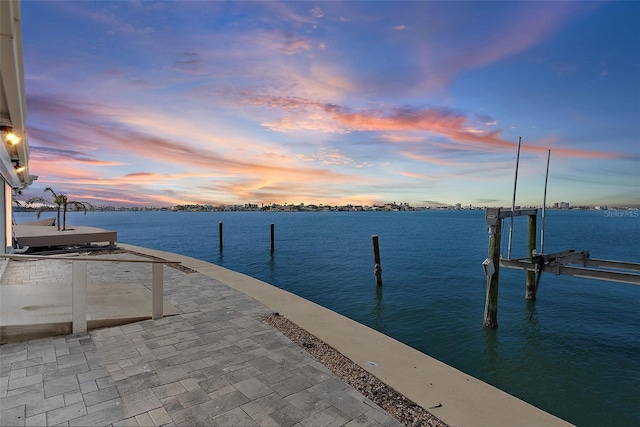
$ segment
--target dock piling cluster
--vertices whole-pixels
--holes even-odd
[[[512,223],[515,216],[528,216],[528,241],[527,254],[530,260],[535,253],[536,243],[537,209],[526,209],[502,210],[499,208],[486,208],[486,220],[488,228],[489,238],[489,244],[488,257],[483,264],[485,267],[486,283],[486,295],[484,317],[484,327],[494,328],[498,328],[497,316],[498,298],[499,276],[500,267],[502,263],[501,250],[501,240],[502,220],[505,218],[510,218]],[[537,288],[536,284],[535,271],[527,271],[526,282],[526,299],[535,301]],[[491,268],[486,267],[490,264]]]

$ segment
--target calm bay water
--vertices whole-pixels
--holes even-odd
[[[175,212],[111,212],[69,213],[68,225],[89,225],[118,231],[118,241],[188,255],[239,271],[294,293],[369,326],[549,412],[578,425],[640,426],[640,286],[544,274],[535,304],[524,300],[524,271],[501,269],[497,331],[482,328],[485,286],[481,264],[487,255],[488,239],[483,211],[425,211],[415,212],[269,213],[265,212],[199,213]],[[568,249],[589,250],[593,258],[640,262],[640,219],[637,211],[547,211],[544,252],[553,252]],[[379,234],[384,287],[375,289],[371,235]],[[526,218],[516,218],[513,257],[526,255]],[[224,251],[218,251],[218,221],[224,222]],[[275,223],[276,249],[271,255],[269,223]],[[16,213],[17,222],[33,220],[36,214]],[[507,228],[501,245],[506,256]]]

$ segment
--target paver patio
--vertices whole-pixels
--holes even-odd
[[[94,330],[81,334],[40,339],[0,346],[0,425],[111,425],[304,426],[398,426],[398,422],[372,402],[361,395],[279,332],[259,319],[270,310],[254,299],[201,273],[188,273],[164,266],[165,300],[181,310],[183,314],[116,327]],[[119,263],[89,263],[88,274],[90,282],[118,279],[150,285],[151,266]],[[46,264],[10,262],[3,281],[15,278],[41,280],[43,275],[36,273]],[[61,280],[60,276],[70,273],[52,268],[47,272],[52,281]]]

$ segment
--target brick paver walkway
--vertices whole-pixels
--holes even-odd
[[[314,426],[399,426],[398,422],[372,402],[361,395],[276,330],[261,321],[260,316],[270,310],[259,302],[201,273],[186,273],[164,266],[165,298],[185,314],[92,331],[83,334],[41,339],[0,346],[0,425],[101,425]],[[107,277],[150,285],[150,265],[89,263],[89,281],[100,281]],[[19,269],[33,269],[31,277],[42,277],[36,273],[45,263],[12,263],[8,267],[2,282],[11,281],[12,276],[26,281],[30,274]],[[47,267],[50,280],[59,280],[59,274],[69,274],[68,267],[60,266],[61,272]]]

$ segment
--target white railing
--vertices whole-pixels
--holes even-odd
[[[63,260],[72,262],[72,333],[81,333],[87,331],[87,262],[107,262],[130,263],[143,263],[152,264],[152,319],[155,320],[163,318],[163,265],[169,263],[173,264],[176,263],[163,260],[141,259],[124,259],[89,257],[49,256],[6,254],[0,254],[0,258],[27,260]]]

